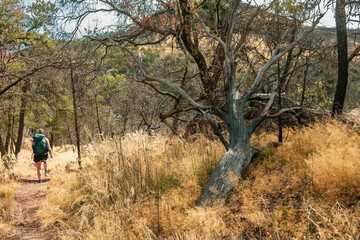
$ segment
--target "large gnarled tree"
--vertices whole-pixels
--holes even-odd
[[[294,108],[280,109],[275,111],[271,109],[279,89],[279,79],[273,81],[271,94],[260,114],[250,123],[245,120],[244,115],[247,104],[253,95],[257,93],[269,69],[286,54],[294,49],[314,28],[321,18],[321,14],[316,13],[317,2],[311,1],[301,1],[294,7],[294,1],[284,1],[285,6],[284,11],[291,14],[291,19],[285,27],[279,31],[279,36],[275,42],[271,52],[259,47],[256,51],[249,49],[249,42],[258,40],[259,46],[263,44],[266,34],[263,30],[270,19],[272,6],[281,6],[280,1],[273,1],[267,7],[261,6],[252,6],[250,1],[245,3],[239,0],[223,1],[206,1],[196,2],[185,0],[165,2],[99,0],[100,5],[94,4],[90,1],[71,1],[76,5],[69,6],[70,1],[64,1],[62,6],[71,11],[66,13],[77,21],[79,28],[81,20],[91,13],[102,12],[113,12],[122,20],[123,26],[112,33],[101,37],[88,36],[107,46],[119,47],[133,57],[133,61],[137,64],[138,71],[134,78],[151,86],[160,93],[168,96],[178,102],[172,110],[162,115],[163,118],[174,116],[178,113],[185,110],[196,110],[204,115],[223,144],[227,151],[217,165],[198,202],[200,206],[211,205],[218,200],[226,197],[233,187],[233,183],[245,172],[251,161],[253,154],[253,149],[250,144],[250,139],[256,128],[268,117],[275,117]],[[131,47],[136,46],[157,44],[167,41],[171,38],[175,40],[178,47],[184,51],[184,58],[193,59],[197,67],[201,91],[194,91],[188,86],[188,82],[196,82],[197,78],[193,76],[188,76],[185,68],[182,79],[172,79],[171,75],[166,76],[160,76],[156,73],[150,72],[142,65],[138,55]],[[215,116],[223,120],[226,124],[228,134],[223,134],[218,128],[214,120]],[[206,56],[206,49],[212,48],[212,56]],[[303,26],[305,20],[311,20],[311,26]],[[281,17],[287,19],[286,14]]]

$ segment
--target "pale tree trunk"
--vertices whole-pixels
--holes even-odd
[[[228,143],[220,134],[222,133],[217,132],[227,151],[219,161],[212,174],[197,203],[198,206],[211,206],[219,200],[224,200],[234,186],[234,184],[246,170],[250,164],[252,155],[251,151],[250,142],[251,133],[252,129],[248,130],[245,123],[244,116],[244,110],[246,102],[246,98],[242,98],[234,85],[235,81],[235,63],[234,59],[230,57],[226,57],[226,68],[225,73],[227,88],[227,96],[226,98],[227,110],[225,118],[230,138]],[[215,125],[211,124],[214,131],[217,131]],[[205,115],[210,122],[211,123],[210,115]]]
[[[197,203],[198,206],[211,206],[218,201],[226,198],[228,194],[234,187],[234,183],[238,181],[240,176],[244,174],[250,163],[252,154],[250,146],[240,146],[229,149],[222,157],[219,162],[216,166],[212,174],[210,179],[205,187],[201,196]]]

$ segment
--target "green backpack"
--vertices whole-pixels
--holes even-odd
[[[34,142],[33,146],[33,150],[34,154],[40,155],[44,155],[49,151],[48,146],[47,142],[46,144],[45,135],[43,134],[35,134],[33,137]]]

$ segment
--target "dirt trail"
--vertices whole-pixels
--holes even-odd
[[[36,215],[36,213],[39,208],[41,203],[44,199],[46,195],[46,186],[50,179],[44,179],[42,184],[39,184],[34,177],[23,177],[17,180],[21,183],[15,196],[16,206],[18,210],[22,215],[21,221],[16,224],[16,236],[12,236],[7,239],[13,240],[18,239],[25,240],[29,239],[33,240],[37,240],[58,239],[56,232],[55,227],[48,227],[42,230],[41,223]]]

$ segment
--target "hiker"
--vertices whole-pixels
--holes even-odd
[[[33,136],[32,149],[33,149],[34,157],[34,162],[36,163],[38,180],[39,183],[42,183],[41,174],[41,163],[43,162],[44,164],[45,176],[48,176],[47,166],[48,152],[50,153],[50,157],[53,158],[53,154],[50,145],[49,141],[44,134],[45,132],[41,127],[38,131],[38,133]]]

